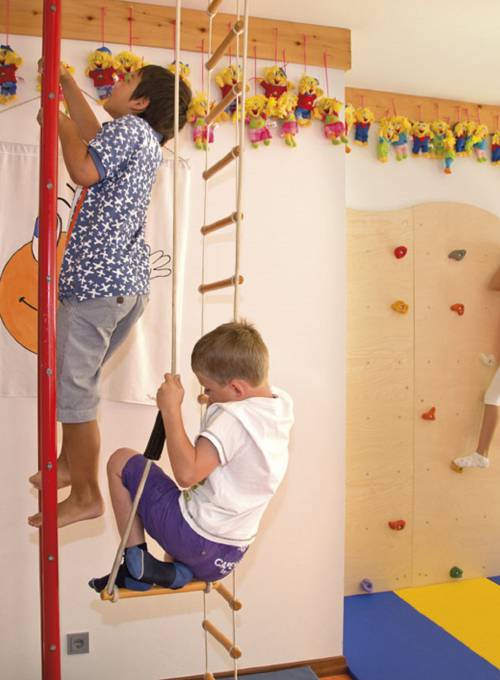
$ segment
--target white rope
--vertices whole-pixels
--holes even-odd
[[[177,269],[178,262],[177,251],[178,211],[177,207],[178,191],[178,171],[179,159],[178,148],[179,126],[179,95],[180,51],[181,0],[176,0],[175,63],[176,61],[174,96],[174,162],[173,185],[173,237],[172,258],[173,262],[172,295],[172,303],[171,372],[176,374],[177,366]],[[116,577],[129,536],[136,516],[137,510],[152,464],[152,460],[147,459],[132,505],[129,517],[116,554],[111,572],[107,582],[106,591],[111,596],[115,593]]]

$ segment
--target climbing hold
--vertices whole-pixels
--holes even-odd
[[[392,302],[391,308],[395,311],[401,314],[405,314],[407,313],[409,308],[408,304],[401,300],[398,300],[393,303]]]
[[[455,312],[460,316],[464,314],[464,305],[460,303],[456,303],[452,305],[451,304],[450,309]]]
[[[462,249],[457,249],[459,250],[455,250],[451,251],[448,255],[448,258],[453,259],[457,261],[461,261],[465,256],[467,252],[466,250]]]
[[[493,354],[489,354],[489,355],[483,353],[481,354],[480,355],[480,359],[482,363],[486,366],[491,367],[495,366],[496,362],[496,358]]]
[[[373,583],[370,579],[366,578],[364,578],[360,583],[360,585],[361,589],[368,593],[372,593],[373,591]]]
[[[393,530],[400,531],[404,529],[406,525],[406,524],[405,520],[398,520],[394,521],[389,521],[388,523],[389,527]]]
[[[456,566],[455,566],[450,569],[450,570],[449,574],[451,578],[461,578],[463,575],[463,570]]]
[[[407,253],[407,248],[404,246],[399,246],[394,249],[394,254],[397,259],[400,259],[404,257]]]
[[[427,411],[422,414],[422,419],[431,421],[436,420],[436,407],[433,406]]]

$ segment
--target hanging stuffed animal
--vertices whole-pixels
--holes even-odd
[[[331,141],[335,146],[341,143],[348,144],[344,122],[340,120],[340,113],[343,107],[343,103],[334,98],[326,97],[321,97],[315,104],[313,111],[314,117],[324,122],[324,136]]]
[[[266,146],[269,146],[272,138],[268,122],[268,118],[276,108],[276,100],[272,98],[268,99],[263,95],[255,95],[246,99],[245,104],[245,121],[249,127],[249,137],[252,145],[256,150],[261,142]]]
[[[491,145],[491,161],[493,165],[500,165],[500,132],[498,131],[493,134]]]
[[[415,158],[420,155],[425,158],[429,158],[431,153],[431,141],[433,137],[433,134],[430,127],[430,124],[422,121],[417,121],[413,123],[411,131],[413,138],[412,154]]]
[[[460,135],[460,141],[457,137],[456,147],[458,156],[463,157],[470,156],[472,152],[473,144],[473,138],[478,124],[474,121],[466,121],[461,125],[465,126],[463,128],[464,132]],[[459,131],[463,130],[459,127]]]
[[[455,151],[456,141],[448,123],[442,120],[438,120],[431,123],[432,141],[432,153],[434,158],[443,160],[444,166],[444,173],[451,174],[451,167],[456,155]]]
[[[347,138],[348,138],[353,125],[355,122],[355,109],[353,105],[347,104],[345,108],[344,114],[344,118],[345,132]],[[351,153],[351,148],[348,142],[345,147],[346,153]]]
[[[483,124],[478,124],[474,133],[470,141],[469,147],[473,148],[478,162],[482,163],[487,161],[486,153],[487,143],[488,138],[489,134],[488,127]]]
[[[391,118],[394,129],[394,135],[391,141],[391,144],[394,150],[396,159],[398,162],[408,158],[409,152],[409,140],[411,129],[411,123],[407,117],[398,115]]]
[[[368,146],[368,137],[371,124],[374,120],[374,113],[368,108],[364,107],[356,109],[355,114],[355,144],[362,146]]]
[[[117,64],[109,48],[102,46],[91,53],[88,58],[88,67],[85,74],[92,79],[97,92],[98,98],[102,101],[108,98],[115,83],[117,77]]]
[[[17,92],[17,81],[16,72],[23,62],[22,58],[8,45],[0,45],[0,104],[7,104],[15,99]]]
[[[268,98],[272,97],[278,100],[286,92],[294,88],[294,86],[287,78],[286,72],[284,68],[277,65],[264,68],[264,75],[259,81],[260,86],[264,89],[264,95]]]
[[[193,97],[187,111],[187,121],[193,124],[193,140],[196,148],[200,150],[206,150],[214,141],[214,127],[206,125],[206,118],[211,108],[213,108],[213,103],[209,106],[205,93],[199,93]]]
[[[465,146],[466,148],[467,130],[467,123],[458,121],[455,125],[453,130],[456,141],[455,147],[457,156],[461,157],[466,155]]]
[[[64,111],[66,115],[69,115],[69,111],[65,100],[61,84],[59,84],[58,89],[59,98],[59,102],[63,104]],[[37,91],[41,92],[42,86],[42,82],[41,59],[39,65],[39,72],[37,76]],[[65,62],[61,62],[65,70],[72,75],[75,73],[75,68]]]
[[[319,87],[319,83],[318,79],[307,75],[304,75],[299,82],[298,89],[298,102],[295,114],[299,125],[303,126],[307,126],[311,125],[312,119],[312,113],[316,99],[323,96],[323,90]]]
[[[179,62],[180,67],[179,76],[182,81],[191,89],[191,84],[189,79],[190,73],[190,69],[189,65],[182,62]],[[174,60],[166,69],[175,75],[176,71],[176,63]]]
[[[282,120],[283,122],[280,133],[281,138],[284,138],[285,144],[291,147],[296,147],[297,145],[295,138],[298,133],[298,124],[296,120],[295,111],[298,100],[298,96],[290,92],[284,92],[276,102],[272,115]]]
[[[395,127],[391,118],[381,118],[379,125],[379,133],[377,143],[377,157],[380,162],[386,163],[389,159],[389,151],[396,134]]]
[[[242,80],[242,73],[240,67],[236,65],[230,65],[221,70],[215,77],[215,81],[221,91],[221,98],[223,99],[234,86]],[[237,103],[234,99],[229,106],[225,110],[227,120],[232,114],[233,120],[236,113]]]
[[[129,51],[125,50],[115,55],[116,68],[117,74],[120,80],[124,80],[125,76],[128,74],[134,73],[144,66],[144,59]]]

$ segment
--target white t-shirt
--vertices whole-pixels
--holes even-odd
[[[239,401],[212,404],[207,409],[199,436],[209,439],[218,452],[220,464],[205,480],[180,495],[179,502],[183,517],[194,531],[209,540],[229,545],[246,546],[254,540],[264,511],[285,475],[288,462],[288,447],[290,430],[293,424],[293,404],[290,396],[283,391],[272,388],[273,397],[254,397]]]

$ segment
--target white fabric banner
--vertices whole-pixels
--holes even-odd
[[[37,386],[36,351],[37,315],[38,238],[36,220],[38,212],[38,147],[0,142],[0,182],[2,201],[0,212],[0,396],[36,396]],[[153,189],[146,230],[146,239],[150,246],[151,282],[150,300],[145,312],[125,342],[105,366],[101,382],[101,396],[111,400],[153,404],[156,391],[164,372],[170,370],[172,289],[172,205],[173,158],[163,160]],[[183,294],[183,277],[189,219],[190,168],[188,162],[181,160],[179,164],[179,189],[178,202],[179,230],[177,268],[178,273],[177,304],[180,316]],[[61,160],[58,195],[58,263],[62,260],[69,211],[75,189]],[[179,317],[178,334],[182,325]]]

